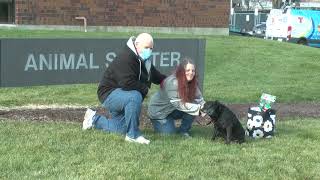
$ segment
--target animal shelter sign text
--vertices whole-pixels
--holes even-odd
[[[64,84],[81,83],[98,83],[104,71],[126,45],[127,39],[0,39],[1,76],[0,83],[1,87],[29,86],[38,85]],[[168,75],[172,73],[182,58],[186,56],[191,58],[195,61],[199,75],[200,84],[202,87],[204,72],[205,40],[201,39],[154,39],[155,47],[150,58],[155,67],[161,72]]]

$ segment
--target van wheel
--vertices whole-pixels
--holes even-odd
[[[300,38],[297,42],[297,44],[306,45],[308,45],[308,42],[306,38],[304,37]]]

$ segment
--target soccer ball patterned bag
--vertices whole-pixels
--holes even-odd
[[[248,109],[248,118],[247,123],[246,134],[250,137],[256,138],[260,138],[264,137],[266,138],[270,138],[274,135],[276,118],[275,111],[274,109],[268,109],[265,111],[261,111],[259,107],[252,107]]]

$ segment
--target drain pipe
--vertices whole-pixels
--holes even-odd
[[[87,19],[86,18],[82,16],[83,17],[75,17],[75,19],[79,20],[83,20],[84,27],[84,31],[87,32]]]

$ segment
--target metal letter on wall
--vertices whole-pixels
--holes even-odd
[[[0,42],[0,56],[1,60],[0,67],[0,81],[1,87],[31,86],[38,85],[64,84],[81,83],[97,83],[101,78],[102,74],[107,67],[109,63],[113,61],[116,56],[126,44],[127,39],[2,39]],[[201,39],[154,39],[154,48],[151,59],[156,67],[163,73],[168,74],[172,73],[177,65],[184,56],[188,56],[195,61],[199,75],[199,80],[202,88],[204,72],[205,40]]]

